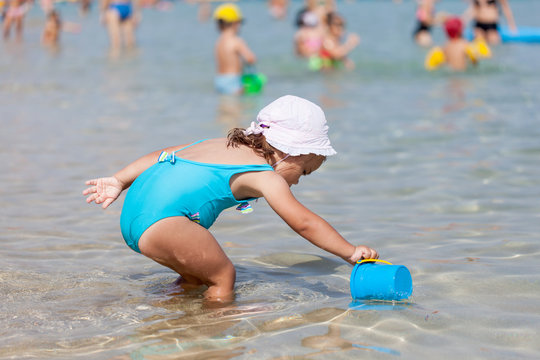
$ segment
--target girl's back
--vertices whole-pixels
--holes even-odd
[[[468,42],[463,39],[454,39],[448,41],[443,50],[445,54],[447,65],[454,70],[458,70],[461,71],[466,70],[468,63],[468,59],[467,50]]]

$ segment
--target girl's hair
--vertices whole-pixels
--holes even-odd
[[[338,23],[342,23],[340,24],[345,25],[345,22],[342,16],[336,12],[328,12],[326,16],[326,24],[329,26],[337,22]]]
[[[218,19],[217,21],[217,25],[219,30],[222,31],[230,27],[231,27],[237,23],[241,23],[243,22],[242,20],[234,22],[228,22],[222,19]]]
[[[245,145],[251,148],[259,155],[263,156],[267,161],[271,161],[273,159],[270,157],[276,153],[276,149],[269,144],[267,142],[263,134],[255,134],[245,135],[244,132],[245,129],[241,128],[234,128],[229,131],[227,138],[227,146],[238,147],[241,145]]]

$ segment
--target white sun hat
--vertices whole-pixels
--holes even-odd
[[[262,109],[257,116],[257,121],[252,123],[244,132],[245,135],[256,134],[261,134],[265,136],[267,142],[275,148],[289,155],[294,156],[313,153],[317,155],[328,156],[335,155],[336,151],[332,147],[327,134],[328,128],[323,110],[317,105],[305,99],[295,96],[287,95],[277,99]]]

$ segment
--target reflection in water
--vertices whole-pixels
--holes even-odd
[[[236,127],[240,127],[244,128],[248,126],[250,122],[256,120],[252,117],[257,114],[260,109],[266,105],[267,100],[258,95],[248,96],[220,95],[216,111],[216,122],[219,124],[223,124],[225,133],[229,130]]]
[[[454,78],[450,78],[445,89],[445,94],[446,102],[442,110],[443,114],[446,114],[459,111],[463,109],[467,106],[465,88],[467,87],[468,83],[466,79],[458,77]]]
[[[344,329],[354,329],[354,325],[342,324],[351,311],[337,308],[323,308],[303,314],[280,316],[261,322],[257,319],[262,315],[271,316],[277,310],[267,306],[251,306],[247,305],[208,310],[192,305],[197,302],[192,299],[178,300],[178,296],[173,302],[185,304],[183,316],[163,320],[155,316],[145,320],[148,325],[137,328],[137,335],[132,337],[134,343],[148,343],[129,354],[131,359],[166,359],[170,358],[181,359],[189,358],[204,359],[228,359],[236,356],[247,355],[255,351],[239,345],[243,342],[262,337],[275,336],[297,330],[312,327],[319,328],[323,325],[328,325],[327,334],[304,337],[301,342],[303,347],[318,350],[312,353],[298,357],[293,354],[273,359],[290,359],[305,358],[319,355],[358,350],[376,351],[394,355],[400,355],[396,350],[346,340],[342,333]],[[165,306],[171,306],[170,302]]]
[[[358,350],[377,351],[394,355],[400,355],[400,353],[394,350],[381,347],[371,346],[363,344],[354,343],[344,338],[341,333],[344,326],[342,323],[348,312],[340,309],[321,309],[296,318],[291,321],[294,327],[306,325],[315,320],[314,324],[320,324],[321,315],[336,315],[330,319],[323,322],[328,325],[328,330],[326,334],[320,335],[309,336],[302,339],[301,343],[303,347],[318,350],[301,356],[289,355],[272,359],[277,360],[303,359],[316,356],[340,353],[352,350]]]
[[[242,120],[243,111],[242,106],[241,99],[239,96],[225,95],[221,95],[219,99],[218,107],[216,113],[216,122],[225,125],[226,131],[233,128],[238,127],[243,127]]]

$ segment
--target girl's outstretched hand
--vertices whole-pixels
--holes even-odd
[[[97,204],[102,204],[103,209],[107,208],[113,201],[115,201],[123,190],[123,184],[115,177],[104,177],[106,178],[101,178],[89,180],[84,183],[87,185],[92,185],[83,191],[83,195],[88,195],[87,200],[86,198],[87,203],[91,203],[93,201]]]
[[[358,261],[362,259],[378,259],[379,257],[377,251],[373,249],[366,246],[356,246],[355,250],[352,256],[348,259],[349,263],[354,264]]]

